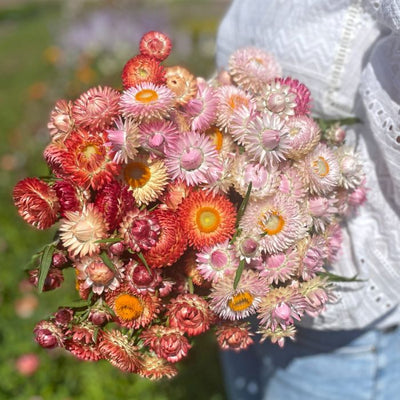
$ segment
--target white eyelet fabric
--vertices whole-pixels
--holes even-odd
[[[334,267],[334,272],[346,276],[358,275],[362,282],[342,283],[337,285],[337,298],[319,318],[307,321],[306,325],[319,329],[346,329],[361,328],[372,325],[384,328],[400,322],[400,193],[400,0],[235,0],[232,4],[220,27],[217,42],[217,66],[226,68],[229,56],[235,49],[246,46],[258,46],[276,55],[282,66],[285,76],[291,76],[306,84],[312,93],[315,116],[334,119],[358,116],[363,122],[349,128],[347,140],[362,155],[367,177],[368,199],[356,217],[350,220],[344,228],[344,243],[342,255]]]

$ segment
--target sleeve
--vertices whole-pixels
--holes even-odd
[[[382,13],[379,17],[395,29],[387,36],[377,42],[362,73],[359,91],[365,115],[363,117],[370,130],[377,148],[371,151],[384,160],[384,164],[381,168],[382,178],[386,181],[385,193],[388,201],[400,216],[400,175],[399,171],[400,163],[400,5],[390,1],[381,1],[380,4]],[[396,7],[394,15],[388,12]]]

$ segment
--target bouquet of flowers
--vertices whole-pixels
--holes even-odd
[[[280,66],[273,56],[255,48],[239,49],[231,56],[228,69],[209,81],[193,76],[185,67],[161,65],[172,49],[167,35],[152,31],[144,35],[140,42],[140,53],[128,61],[122,71],[123,91],[101,86],[89,89],[74,101],[59,100],[51,113],[48,125],[51,141],[43,153],[52,174],[47,178],[25,178],[14,187],[13,198],[19,213],[26,222],[41,230],[59,224],[54,240],[33,256],[29,279],[42,291],[55,289],[63,283],[63,269],[72,268],[76,271],[76,290],[80,299],[73,305],[62,305],[46,320],[40,321],[34,329],[35,339],[44,348],[62,347],[81,360],[97,361],[103,358],[124,372],[132,372],[151,379],[174,376],[177,372],[176,363],[187,356],[194,337],[212,328],[221,348],[239,351],[252,344],[255,334],[283,346],[285,338],[295,338],[296,324],[305,314],[317,316],[334,294],[326,267],[337,257],[341,243],[340,222],[366,199],[365,178],[358,155],[344,145],[345,131],[336,124],[323,131],[310,114],[310,92],[301,82],[282,75]],[[259,320],[255,333],[246,318],[253,315]]]

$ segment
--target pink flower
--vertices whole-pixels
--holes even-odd
[[[257,93],[257,92],[261,92],[265,85],[273,79],[281,75],[281,67],[273,55],[254,47],[248,47],[236,50],[230,57],[229,62],[229,71],[234,82],[242,89]]]
[[[123,241],[132,251],[137,252],[144,250],[148,250],[156,244],[160,231],[160,226],[156,218],[152,216],[152,214],[145,209],[141,211],[138,209],[134,209],[125,214],[119,228],[119,233],[123,239]]]
[[[107,86],[103,87],[99,86],[96,88],[91,88],[80,96],[74,103],[72,110],[72,114],[76,124],[95,132],[103,130],[111,125],[118,115],[119,109],[119,104],[120,96],[119,92],[112,88]]]
[[[182,135],[174,146],[167,150],[165,163],[172,179],[180,179],[186,182],[187,185],[192,186],[198,185],[204,183],[209,183],[217,180],[222,170],[222,164],[218,158],[218,154],[215,147],[209,138],[205,135],[192,132],[188,132]]]
[[[296,95],[295,100],[296,106],[294,109],[296,115],[304,115],[310,113],[311,99],[311,93],[308,88],[297,80],[289,77],[284,78],[277,78],[275,81],[283,85],[289,86],[289,92],[290,92]]]

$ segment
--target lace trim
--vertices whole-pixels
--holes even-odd
[[[346,59],[350,51],[352,42],[355,36],[356,25],[362,13],[362,8],[361,6],[362,0],[358,0],[348,8],[343,28],[342,36],[333,63],[333,67],[329,84],[329,88],[326,94],[325,100],[326,104],[346,112],[349,110],[346,107],[334,101],[335,94],[340,90],[341,80],[344,72]]]

